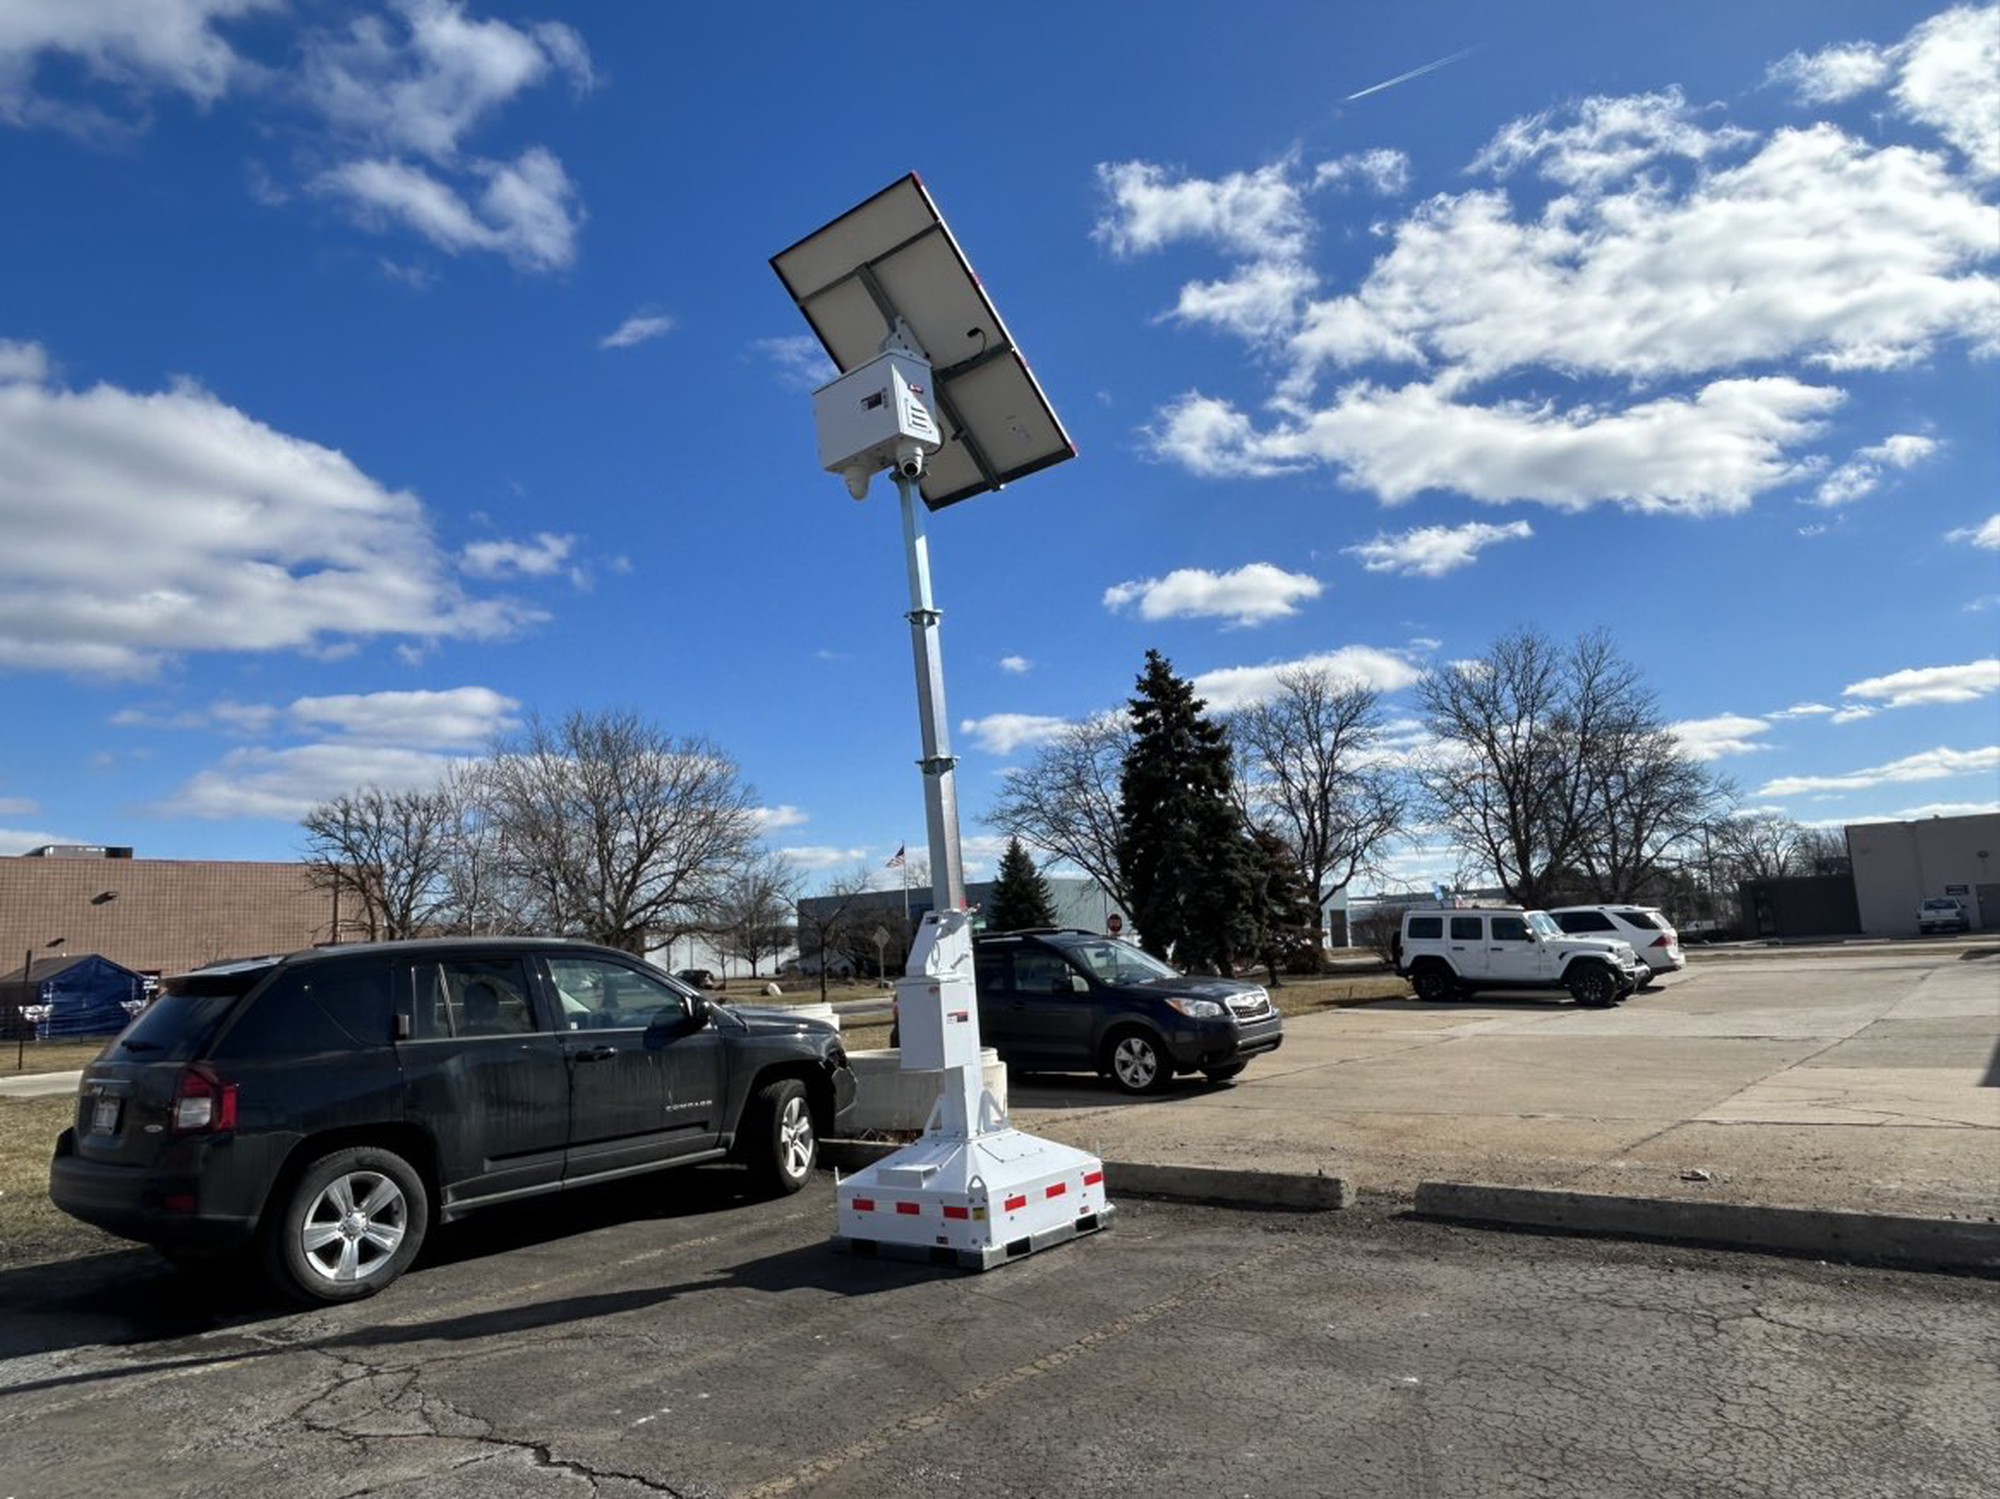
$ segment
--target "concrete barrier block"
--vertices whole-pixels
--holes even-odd
[[[843,1131],[857,1135],[871,1132],[922,1131],[939,1096],[944,1073],[934,1069],[902,1069],[899,1049],[848,1052],[848,1061],[856,1076],[857,1096],[853,1109],[842,1122]],[[1005,1111],[1007,1104],[1007,1069],[993,1049],[981,1051],[982,1084]]]
[[[1419,1216],[1586,1234],[1657,1239],[1806,1255],[1829,1260],[1881,1262],[2000,1275],[2000,1223],[1661,1199],[1445,1182],[1424,1182],[1418,1188],[1414,1207]]]

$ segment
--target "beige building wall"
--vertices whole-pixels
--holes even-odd
[[[290,863],[43,857],[0,857],[0,973],[18,972],[24,959],[96,953],[142,974],[173,974],[224,958],[287,952],[326,942],[333,936],[335,913],[331,895],[308,887],[305,865]]]
[[[1973,929],[2000,930],[2000,813],[1910,821],[1848,825],[1846,831],[1862,931],[1870,935],[1901,935],[1917,933],[1919,905],[1925,897],[1954,894],[1971,910]]]

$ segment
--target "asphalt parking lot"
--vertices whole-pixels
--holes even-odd
[[[567,1221],[516,1209],[450,1227],[433,1255],[380,1299],[332,1309],[286,1314],[231,1286],[187,1283],[142,1251],[0,1276],[0,1495],[31,1496],[274,1494],[310,1499],[363,1495],[846,1496],[1283,1496],[1529,1495],[1596,1499],[1741,1496],[1985,1496],[2000,1455],[2000,1284],[1980,1280],[1624,1243],[1479,1232],[1368,1209],[1306,1215],[1129,1202],[1116,1227],[981,1276],[831,1253],[832,1181],[785,1201],[739,1201],[735,1174],[706,1169],[664,1195],[630,1188],[569,1204]]]

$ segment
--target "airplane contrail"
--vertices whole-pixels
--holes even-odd
[[[1478,49],[1469,47],[1346,96],[1343,102],[1350,102],[1380,92],[1429,73],[1458,61]]]

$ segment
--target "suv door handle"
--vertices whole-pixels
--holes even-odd
[[[599,1046],[582,1050],[575,1053],[576,1060],[580,1062],[594,1062],[612,1059],[617,1053],[617,1048],[610,1046]]]

